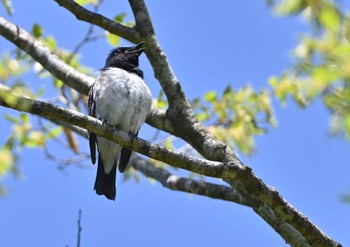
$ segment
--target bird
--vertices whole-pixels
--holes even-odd
[[[151,109],[153,97],[149,88],[146,84],[143,78],[143,72],[139,67],[139,56],[146,50],[143,47],[144,42],[131,47],[118,47],[111,50],[107,58],[104,66],[98,73],[95,82],[90,86],[88,97],[88,115],[100,120],[105,124],[116,129],[127,132],[132,139],[137,136],[140,129]],[[94,165],[96,162],[96,147],[97,145],[98,157],[97,173],[95,181],[94,189],[98,195],[103,195],[110,200],[115,200],[116,196],[116,172],[117,166],[120,173],[123,173],[127,167],[132,151],[119,145],[92,132],[88,132],[91,161]]]

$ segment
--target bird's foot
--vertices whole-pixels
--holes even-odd
[[[133,133],[129,131],[128,133],[129,139],[130,137],[131,142],[133,142],[137,136],[138,135],[136,135]]]
[[[107,123],[107,120],[103,119],[100,121],[104,122],[102,123],[113,129],[114,130],[120,130],[119,127],[119,125],[111,125]]]

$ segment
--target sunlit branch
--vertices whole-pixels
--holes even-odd
[[[244,199],[235,190],[230,187],[222,185],[219,185],[202,181],[197,181],[193,179],[185,178],[172,174],[164,169],[155,166],[151,164],[147,161],[136,155],[133,155],[130,162],[134,168],[142,173],[146,176],[154,179],[161,183],[163,186],[172,190],[192,193],[209,197],[222,200],[231,201],[243,205],[247,205]]]
[[[55,0],[59,5],[65,8],[69,11],[76,16],[77,19],[93,24],[102,28],[112,33],[132,42],[136,43],[140,41],[140,37],[138,33],[135,29],[131,28],[115,22],[99,14],[90,11],[81,6],[74,1],[70,0]]]
[[[58,56],[52,53],[52,51],[41,42],[37,40],[25,30],[1,17],[0,18],[0,35],[4,37],[24,51],[28,53],[32,58],[38,62],[53,75],[64,82],[68,86],[74,89],[83,94],[87,94],[89,86],[94,82],[93,78],[86,75],[78,72],[59,58]]]

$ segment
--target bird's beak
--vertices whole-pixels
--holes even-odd
[[[127,50],[129,51],[126,52],[130,53],[134,53],[138,55],[136,56],[140,56],[146,49],[142,47],[144,43],[144,41],[142,41],[142,42]]]

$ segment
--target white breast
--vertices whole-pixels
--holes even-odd
[[[143,80],[138,76],[118,68],[108,68],[100,73],[94,86],[96,107],[96,117],[104,121],[110,125],[127,132],[129,131],[136,133],[140,128],[150,111],[152,102],[152,96],[150,90]]]

